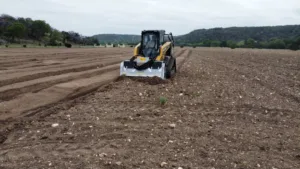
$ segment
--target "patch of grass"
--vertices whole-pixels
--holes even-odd
[[[160,105],[165,105],[167,101],[167,98],[163,97],[159,97],[161,98],[159,99]]]

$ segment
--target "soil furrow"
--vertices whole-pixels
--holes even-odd
[[[5,78],[9,78],[11,79],[2,80],[0,82],[0,87],[7,85],[14,84],[12,83],[17,83],[26,81],[40,78],[49,76],[53,76],[67,73],[72,72],[79,72],[88,70],[93,69],[99,68],[110,65],[118,63],[122,62],[121,61],[120,57],[116,59],[107,60],[103,61],[100,61],[97,63],[83,64],[79,66],[72,67],[72,66],[60,69],[46,70],[45,70],[38,72],[30,72],[22,74],[16,74],[14,78],[10,78],[13,76],[11,75]],[[2,78],[3,79],[4,79],[4,77]]]
[[[40,66],[33,64],[30,65],[32,66],[21,68],[16,67],[12,69],[8,68],[10,69],[4,71],[0,71],[0,74],[8,74],[8,73],[12,74],[12,75],[17,73],[24,72],[40,71],[46,69],[44,68],[51,69],[56,68],[69,67],[84,64],[93,63],[101,61],[111,60],[112,59],[117,58],[121,59],[126,57],[123,55],[107,55],[103,57],[92,57],[84,59],[75,59],[66,61],[62,61],[48,60],[42,61],[44,66]],[[22,65],[25,66],[27,65]]]
[[[0,87],[0,101],[7,101],[21,94],[29,92],[33,92],[34,93],[46,88],[47,88],[56,84],[65,82],[70,81],[75,79],[92,77],[93,76],[99,75],[108,71],[114,70],[119,68],[119,64],[114,64],[112,65],[106,66],[102,68],[99,68],[80,72],[76,73],[68,73],[60,75],[53,76],[41,78],[33,80],[17,83],[2,87]]]
[[[64,83],[58,84],[54,86],[40,91],[36,93],[28,93],[9,101],[5,101],[0,103],[1,117],[7,118],[20,115],[22,112],[30,110],[50,104],[55,103],[68,98],[71,98],[94,90],[100,86],[112,81],[117,78],[119,71],[110,71],[112,72],[105,73],[101,75],[83,79],[76,80]]]
[[[0,113],[0,168],[120,168],[200,168],[254,168],[285,168],[290,169],[299,168],[300,151],[299,147],[300,139],[300,106],[298,102],[282,95],[265,84],[277,87],[283,87],[289,84],[297,86],[292,76],[282,76],[288,81],[276,76],[277,72],[289,73],[296,64],[291,64],[299,52],[292,52],[280,50],[229,49],[223,48],[185,48],[176,51],[179,70],[173,79],[151,83],[146,79],[120,78],[116,81],[111,79],[118,77],[118,71],[107,72],[101,75],[83,79],[76,79],[63,83],[59,83],[34,93],[28,93],[9,101],[6,108],[7,114]],[[254,64],[251,60],[256,60],[272,65],[270,71],[263,66]],[[105,74],[111,81],[99,88]],[[262,79],[264,84],[255,81],[255,77]],[[29,103],[36,103],[35,107]],[[10,114],[10,110],[17,114]]]
[[[88,80],[87,77],[92,74],[85,74],[81,72],[77,74],[77,79],[78,78],[86,77],[83,79],[75,80],[74,74],[76,75],[74,72],[73,75],[68,74],[41,79],[37,79],[36,81],[28,82],[21,83],[12,87],[10,86],[0,88],[3,92],[2,91],[3,96],[1,98],[6,101],[0,103],[1,108],[2,112],[11,112],[8,114],[19,114],[23,112],[52,104],[58,102],[58,101],[67,99],[74,98],[92,91],[96,88],[100,86],[100,85],[96,83],[94,87],[85,86],[85,83],[79,88],[75,85],[79,83],[83,83]],[[179,67],[184,63],[185,59],[191,54],[191,50],[184,50],[178,57],[178,65]],[[66,85],[70,85],[72,89],[70,93],[67,88],[65,92],[59,90],[62,88],[60,87],[57,89],[54,87],[63,85],[62,84],[57,84],[67,80],[71,79],[72,81],[64,83]],[[96,73],[113,70],[119,68],[118,64],[110,66],[102,68],[104,69],[93,72],[92,76]],[[38,104],[35,99],[42,95],[46,96],[47,91],[49,94],[47,97],[51,99],[41,99]],[[26,99],[27,104],[21,105],[17,108],[13,109],[12,105],[13,105],[17,102],[24,102]],[[104,85],[97,77],[99,76],[95,76],[88,79],[91,81],[95,81],[96,78],[101,85]],[[116,75],[111,79],[116,79],[119,75],[115,73]],[[47,87],[54,85],[53,87],[47,88]],[[17,86],[24,86],[18,88]],[[12,97],[16,98],[12,100],[8,100],[14,98]],[[27,93],[29,92],[35,92],[33,93]],[[64,77],[69,77],[67,79]],[[51,92],[53,96],[50,95]],[[53,90],[50,92],[48,91]],[[14,89],[8,89],[12,88]]]

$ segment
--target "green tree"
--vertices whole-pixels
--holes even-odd
[[[231,49],[235,49],[237,46],[237,44],[233,41],[229,40],[231,41],[227,41],[227,46],[231,48]]]
[[[240,41],[236,43],[235,42],[235,47],[239,47],[240,48],[245,46],[245,41],[243,40],[241,41]]]
[[[31,33],[32,35],[35,39],[40,41],[45,35],[46,33],[50,33],[51,32],[51,28],[49,24],[48,24],[44,21],[40,20],[37,20],[33,21],[31,28]]]
[[[21,23],[25,26],[25,31],[24,38],[28,38],[32,37],[31,34],[31,28],[32,22],[33,22],[31,18],[26,18],[20,17],[16,19],[18,20],[17,21]]]
[[[1,18],[7,22],[15,22],[16,20],[14,17],[7,14],[2,14],[0,17]]]
[[[2,26],[0,26],[0,36],[4,35],[5,31],[5,28]]]
[[[210,47],[211,45],[211,41],[210,40],[206,40],[203,42],[203,46],[206,47]]]
[[[16,22],[15,22],[7,28],[7,35],[12,38],[13,42],[15,39],[16,38],[22,38],[24,35],[25,31],[25,27],[22,23]]]
[[[300,48],[300,37],[297,38],[293,40],[292,41],[291,39],[289,44],[286,44],[286,48],[292,50],[299,50]]]
[[[228,46],[226,41],[222,41],[220,45],[220,47],[227,47]]]
[[[295,41],[296,44],[300,45],[300,37],[297,37]]]
[[[221,43],[220,41],[211,41],[210,46],[213,47],[220,47]]]
[[[27,29],[28,38],[34,39],[33,32],[32,33],[32,28],[33,20],[30,18],[26,18],[25,20],[26,22],[25,27],[26,25]]]
[[[294,42],[290,44],[287,46],[287,49],[294,50],[299,50],[300,48],[300,46]]]
[[[284,41],[281,39],[272,39],[269,43],[269,48],[274,49],[285,49],[286,47]]]
[[[70,40],[70,36],[68,32],[62,31],[63,43],[65,43]]]
[[[259,46],[262,48],[269,48],[269,43],[265,41],[261,41],[260,43],[259,41]]]
[[[251,38],[250,38],[248,39],[247,39],[245,43],[245,47],[250,48],[254,48],[255,46],[255,40]]]
[[[56,46],[60,43],[62,43],[63,39],[63,37],[62,33],[57,30],[53,30],[50,36],[49,45]]]
[[[50,41],[50,33],[45,33],[43,37],[40,39],[42,40],[44,44],[49,45]]]

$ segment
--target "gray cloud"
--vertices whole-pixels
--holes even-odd
[[[243,26],[255,26],[276,25],[295,24],[299,23],[300,17],[300,0],[249,0],[247,1],[235,0],[166,0],[162,1],[158,0],[112,0],[107,1],[93,0],[12,0],[8,1],[0,0],[0,11],[14,16],[31,17],[34,19],[43,19],[59,30],[76,31],[86,35],[91,35],[101,33],[118,33],[139,34],[142,29],[164,29],[175,34],[183,34],[196,29],[218,27]]]

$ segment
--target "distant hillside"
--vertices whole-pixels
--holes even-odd
[[[140,41],[140,36],[138,35],[130,35],[114,34],[100,34],[92,36],[97,39],[101,43],[136,43]]]
[[[249,38],[253,39],[257,41],[267,41],[273,38],[286,39],[294,38],[295,37],[300,36],[300,25],[289,25],[285,26],[275,26],[253,27],[235,27],[223,28],[201,29],[195,30],[187,34],[173,37],[177,43],[198,43],[206,40],[227,41],[229,40],[237,42],[249,39]],[[100,43],[136,43],[140,41],[140,35],[112,34],[100,34],[92,36],[98,39]]]
[[[224,41],[230,40],[235,41],[240,41],[245,40],[251,38],[258,41],[267,41],[271,39],[271,38],[288,39],[295,37],[300,36],[300,25],[290,25],[286,26],[275,26],[253,27],[239,27],[221,28],[205,29],[201,29],[195,30],[185,35],[175,37],[178,42],[187,43],[197,43],[201,41],[209,40]]]

